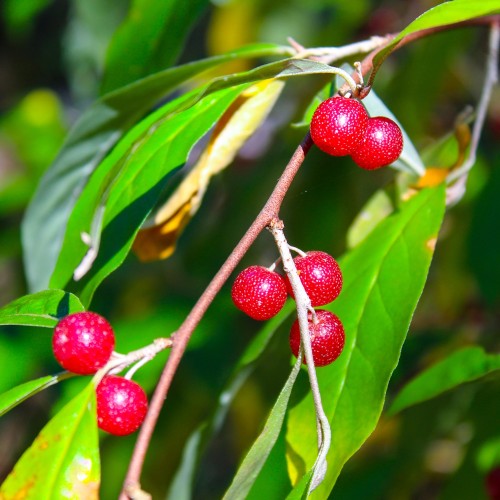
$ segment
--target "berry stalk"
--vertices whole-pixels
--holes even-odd
[[[310,339],[308,315],[312,308],[310,299],[300,279],[288,244],[284,234],[282,221],[274,220],[270,225],[270,230],[274,238],[282,259],[283,266],[291,285],[294,294],[300,331],[301,343],[299,353],[303,351],[305,357],[316,414],[318,439],[318,455],[314,466],[314,470],[309,487],[309,492],[316,488],[324,479],[327,467],[326,458],[331,442],[331,428],[323,408]]]

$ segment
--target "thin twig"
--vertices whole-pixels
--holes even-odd
[[[297,52],[294,57],[299,58],[310,58],[328,64],[360,54],[371,52],[379,47],[384,46],[392,39],[393,35],[386,36],[374,36],[368,39],[360,41],[340,47],[325,47],[305,48],[298,44],[293,40],[289,38],[289,42]]]
[[[173,343],[172,338],[157,338],[150,344],[134,351],[124,354],[114,352],[110,359],[103,368],[102,368],[94,375],[94,384],[97,385],[105,375],[119,373],[129,366],[135,363],[141,363],[140,367],[145,363],[153,359],[159,352],[172,347]]]
[[[489,48],[487,60],[485,76],[480,99],[478,104],[475,121],[473,127],[468,158],[460,167],[450,173],[447,179],[447,183],[456,183],[448,188],[447,195],[447,204],[450,205],[457,203],[462,197],[465,192],[465,187],[469,173],[476,161],[478,147],[488,108],[491,98],[493,88],[498,81],[499,48],[500,38],[500,20],[491,25],[489,41]]]
[[[150,402],[149,409],[144,422],[140,430],[131,460],[120,499],[125,500],[129,497],[128,492],[140,490],[140,477],[145,457],[154,429],[174,376],[192,333],[219,291],[227,280],[249,248],[264,228],[274,219],[278,217],[279,211],[284,198],[295,176],[312,144],[309,132],[294,153],[265,205],[250,227],[216,274],[196,303],[174,336],[174,345]]]
[[[311,302],[300,279],[288,244],[283,231],[283,222],[276,220],[271,223],[269,228],[274,238],[282,259],[284,271],[287,273],[295,298],[302,347],[304,352],[316,414],[318,438],[318,453],[310,486],[310,492],[323,481],[326,471],[326,458],[331,442],[331,427],[324,411],[312,353],[308,319],[309,311],[312,307]]]

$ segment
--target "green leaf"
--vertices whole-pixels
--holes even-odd
[[[168,0],[160,2],[156,0],[134,0],[132,4],[127,18],[114,35],[108,50],[105,75],[103,81],[102,94],[107,93],[132,82],[173,65],[183,47],[183,43],[193,23],[209,2],[205,0],[196,0],[188,2],[181,0]]]
[[[32,28],[36,16],[52,2],[52,0],[25,0],[22,2],[15,0],[5,0],[2,11],[7,29],[10,33],[16,35],[23,34],[27,31]]]
[[[498,0],[454,0],[444,2],[430,9],[417,18],[412,22],[393,39],[384,49],[377,53],[373,60],[373,68],[369,83],[371,85],[374,76],[383,62],[397,46],[400,41],[407,36],[422,30],[436,28],[453,24],[488,15],[500,13],[500,8]]]
[[[61,318],[71,313],[80,312],[85,310],[78,298],[72,294],[61,290],[52,289],[29,295],[26,295],[12,302],[0,309],[0,325],[20,325],[53,328]]]
[[[2,416],[16,406],[30,397],[55,384],[64,379],[73,376],[67,372],[58,375],[42,377],[22,384],[7,391],[0,395],[0,416]]]
[[[239,468],[229,488],[226,492],[223,498],[227,500],[245,499],[257,478],[278,438],[282,427],[292,389],[298,374],[303,364],[297,360],[275,404],[272,409],[262,432],[255,441]]]
[[[68,222],[65,238],[51,282],[53,288],[69,282],[75,270],[83,260],[90,248],[81,239],[82,232],[88,233],[92,239],[90,251],[98,253],[95,261],[89,261],[90,270],[73,286],[83,303],[88,304],[95,290],[102,280],[123,262],[133,242],[136,233],[157,201],[159,196],[172,172],[183,166],[193,145],[206,133],[244,88],[234,87],[204,99],[181,113],[172,112],[192,97],[191,93],[167,104],[132,129],[105,160],[90,179],[78,200]]]
[[[312,494],[312,498],[327,498],[345,462],[362,444],[374,429],[381,413],[390,376],[398,363],[400,353],[411,319],[425,283],[436,239],[445,209],[444,187],[422,190],[398,208],[394,213],[378,224],[362,243],[339,261],[344,277],[344,288],[338,299],[328,308],[338,315],[343,322],[346,334],[346,341],[343,353],[334,363],[318,370],[318,378],[325,412],[332,426],[332,443],[325,480]],[[316,456],[316,430],[314,424],[314,407],[310,392],[290,413],[288,421],[289,467],[294,485],[313,466]]]
[[[348,248],[352,249],[361,243],[379,223],[392,213],[394,209],[394,204],[392,199],[386,189],[380,189],[373,194],[360,211],[349,228],[347,234],[347,242]]]
[[[396,397],[389,409],[389,414],[394,414],[412,405],[428,400],[460,385],[477,379],[494,372],[500,370],[500,355],[486,354],[482,348],[474,346],[462,349],[445,358],[418,375],[403,388]]]
[[[92,172],[125,133],[159,100],[187,80],[210,68],[238,58],[254,58],[288,53],[289,49],[271,44],[256,44],[222,55],[172,68],[150,76],[104,96],[90,107],[79,119],[69,134],[63,147],[52,166],[45,174],[27,210],[22,227],[24,262],[30,291],[37,291],[47,288],[61,249],[67,223],[76,201]]]
[[[199,428],[192,433],[185,445],[182,455],[180,465],[176,472],[166,497],[166,500],[188,500],[193,497],[192,484],[193,486],[195,469],[198,462],[199,451],[203,428]]]
[[[210,419],[193,433],[186,444],[179,468],[171,484],[167,498],[173,500],[187,500],[191,498],[191,493],[197,467],[208,445],[222,427],[228,410],[235,397],[256,366],[257,362],[278,329],[295,309],[295,305],[292,301],[288,301],[280,313],[265,324],[244,351],[227,382],[219,395],[217,407]]]
[[[335,74],[336,69],[315,61],[289,59],[265,65],[253,70],[215,79],[208,84],[168,103],[134,127],[103,162],[88,182],[76,204],[67,225],[67,231],[54,273],[50,282],[51,287],[66,287],[75,271],[79,274],[84,268],[85,279],[73,288],[85,304],[89,303],[95,290],[105,277],[122,263],[132,244],[135,235],[164,188],[168,177],[176,169],[182,167],[191,148],[221,115],[227,107],[249,83],[270,78],[287,78],[306,75]],[[81,234],[90,235],[90,248],[82,242]]]
[[[90,500],[98,498],[100,479],[100,466],[94,384],[89,384],[87,388],[65,406],[42,430],[29,449],[25,452],[0,488],[0,498],[11,499],[15,498],[32,499],[84,498]]]
[[[480,470],[485,474],[495,467],[500,466],[500,435],[498,435],[493,438],[488,439],[485,443],[482,444],[477,454],[476,461],[478,469]]]

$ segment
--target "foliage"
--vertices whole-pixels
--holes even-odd
[[[279,212],[290,244],[337,254],[344,278],[343,293],[328,308],[343,320],[347,341],[340,359],[317,372],[324,410],[333,433],[323,482],[310,493],[318,466],[316,411],[306,369],[291,365],[287,334],[296,313],[291,299],[278,316],[259,329],[230,305],[228,286],[222,288],[201,322],[178,369],[149,449],[141,484],[156,497],[187,498],[327,498],[330,492],[345,498],[405,497],[432,484],[447,499],[462,490],[475,498],[487,498],[480,478],[500,461],[498,422],[475,409],[475,403],[498,417],[498,399],[486,397],[498,390],[499,344],[493,321],[500,297],[499,242],[489,218],[498,204],[498,174],[490,172],[500,115],[492,108],[464,197],[450,208],[447,175],[460,169],[475,146],[470,136],[470,123],[479,118],[459,115],[468,100],[477,105],[477,59],[462,49],[487,42],[471,38],[500,14],[498,1],[453,0],[407,18],[407,26],[383,24],[398,17],[398,3],[296,2],[292,16],[287,2],[230,2],[223,4],[115,0],[113,13],[103,17],[107,55],[91,62],[100,75],[89,76],[93,104],[79,102],[81,87],[70,88],[71,105],[55,90],[35,89],[0,119],[0,154],[12,159],[0,184],[0,215],[7,228],[0,237],[0,278],[8,284],[0,297],[0,352],[4,359],[0,413],[5,424],[4,441],[13,428],[22,435],[17,445],[7,443],[0,498],[97,498],[118,496],[136,439],[100,436],[97,432],[94,381],[57,372],[47,333],[66,314],[91,309],[106,315],[115,327],[118,352],[131,353],[175,332],[169,364],[174,357],[190,309],[262,207],[309,124],[315,106],[349,81],[353,63],[368,54],[375,56],[364,75],[372,89],[363,101],[370,114],[392,117],[403,129],[405,145],[399,161],[384,171],[362,172],[347,158],[333,158],[310,150]],[[9,42],[14,48],[39,36],[36,27],[56,18],[62,26],[56,36],[76,36],[76,26],[96,30],[100,3],[91,17],[75,8],[62,20],[52,2],[29,2],[23,11],[11,0],[4,10]],[[270,265],[279,254],[264,234],[243,257],[244,263]],[[166,357],[161,353],[133,376],[152,394]],[[74,51],[56,61],[70,85],[78,58]],[[80,105],[77,118],[62,142],[62,109]],[[342,53],[360,33],[372,46]],[[454,452],[448,460],[438,459],[442,442],[452,443]],[[331,47],[317,52],[284,41],[291,34],[307,47]],[[25,83],[26,88],[47,86],[42,77]],[[425,87],[411,80],[415,73],[425,73]],[[398,30],[397,35],[378,40],[369,36]],[[29,414],[38,407],[39,419],[30,425]],[[216,36],[224,19],[228,37]],[[204,32],[213,52],[203,53]],[[473,30],[462,30],[464,21],[476,25]],[[439,110],[428,108],[428,102],[439,102]]]

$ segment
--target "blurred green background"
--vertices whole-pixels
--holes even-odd
[[[109,84],[107,48],[133,6],[128,1],[3,0],[1,10],[0,57],[0,307],[27,292],[23,273],[20,228],[23,212],[44,170],[50,165],[75,119]],[[141,347],[151,339],[174,331],[259,210],[306,129],[289,125],[298,120],[303,96],[309,96],[314,79],[293,79],[267,121],[243,149],[232,167],[213,180],[203,205],[182,236],[175,254],[167,261],[141,265],[133,255],[98,290],[91,308],[111,320],[117,333],[119,352]],[[462,345],[481,344],[490,352],[499,351],[500,233],[497,215],[500,211],[500,182],[498,141],[500,137],[500,96],[497,88],[465,199],[448,211],[429,278],[390,390],[389,398],[415,373]],[[495,453],[500,455],[499,379],[493,378],[465,387],[381,421],[373,436],[348,464],[332,496],[337,499],[485,499],[483,479]],[[336,46],[401,29],[436,2],[314,0],[240,1],[195,2],[200,13],[183,43],[164,59],[183,63],[222,52],[253,42],[285,43],[289,35],[304,46]],[[388,59],[376,79],[376,91],[396,115],[420,152],[453,129],[454,119],[466,106],[477,102],[488,38],[485,28],[467,28],[444,33],[408,46]],[[175,380],[146,461],[144,485],[157,498],[164,498],[187,438],[210,413],[235,361],[260,326],[233,309],[226,285],[198,328]],[[334,160],[313,149],[289,193],[282,210],[289,242],[305,250],[320,249],[339,257],[346,249],[346,230],[370,195],[393,180],[395,172],[386,170],[367,175],[346,159]],[[253,440],[289,371],[288,322],[273,342],[231,408],[225,427],[211,446],[193,496],[202,499],[219,498],[232,477],[241,455]],[[82,380],[72,380],[38,394],[0,420],[0,477],[4,477],[49,417],[80,385]],[[57,371],[50,348],[50,331],[27,328],[3,328],[0,337],[0,387],[1,391],[32,378]],[[103,498],[115,498],[121,485],[135,438],[102,438]],[[262,234],[240,265],[269,264],[277,257],[270,235]],[[150,391],[166,357],[162,356],[138,372],[137,379]],[[226,68],[231,72],[247,69],[254,63],[245,61]],[[134,8],[147,10],[149,1],[137,0]],[[453,150],[442,165],[454,163]]]

